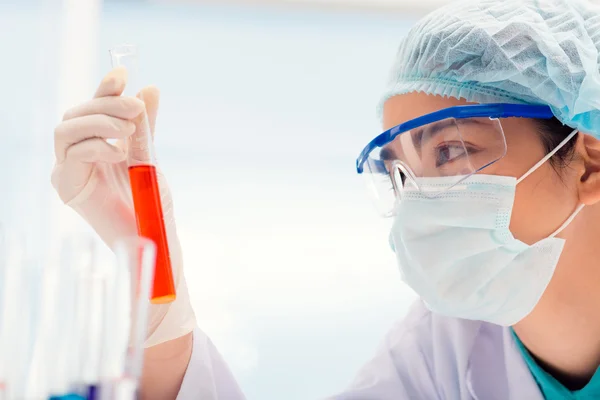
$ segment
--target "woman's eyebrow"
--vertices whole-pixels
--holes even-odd
[[[384,146],[380,152],[380,159],[384,161],[387,161],[396,160],[398,157],[392,148],[388,145]]]

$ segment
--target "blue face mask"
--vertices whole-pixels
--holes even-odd
[[[514,238],[509,228],[515,194],[516,185],[536,170],[564,145],[565,141],[518,180],[512,177],[476,174],[435,198],[429,198],[423,193],[443,183],[446,178],[417,178],[418,190],[409,185],[403,189],[402,198],[397,204],[395,220],[390,236],[390,243],[395,251],[403,280],[421,297],[430,310],[452,317],[484,321],[507,326],[515,324],[531,312],[541,297],[552,277],[564,245],[564,240],[556,237],[576,216],[583,206],[579,206],[561,227],[550,236],[532,245],[528,245]]]

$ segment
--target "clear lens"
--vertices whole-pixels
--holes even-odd
[[[374,204],[378,213],[385,217],[392,216],[391,212],[394,204],[397,190],[396,190],[393,179],[390,179],[390,174],[386,168],[381,162],[368,158],[365,164],[363,176],[366,180],[367,185],[374,201]]]
[[[429,197],[435,197],[454,186],[467,177],[483,169],[506,155],[506,143],[504,134],[499,120],[487,118],[469,118],[467,119],[447,119],[428,124],[400,134],[391,142],[380,148],[374,149],[369,155],[365,164],[364,172],[375,195],[377,207],[383,216],[392,216],[396,198],[401,198],[402,188],[409,184],[418,190],[417,179],[432,177],[453,177],[457,179],[445,179],[446,185],[436,187],[435,191],[430,189],[422,193]]]

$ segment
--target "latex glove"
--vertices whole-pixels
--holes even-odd
[[[138,94],[138,98],[121,96],[127,81],[126,69],[116,68],[103,79],[92,100],[72,108],[65,113],[63,120],[55,129],[55,152],[56,160],[51,179],[53,185],[63,202],[72,208],[88,222],[108,246],[112,248],[116,240],[122,237],[138,235],[126,161],[127,153],[127,137],[138,134],[135,122],[146,107],[151,131],[154,135],[160,93],[153,87],[146,87]],[[191,306],[183,270],[182,253],[175,225],[171,195],[163,175],[157,170],[161,197],[176,289],[176,300],[168,304],[150,305],[148,325],[148,334],[145,347],[153,346],[185,335],[193,330],[196,324],[195,316]],[[109,144],[105,139],[119,139],[116,145]]]

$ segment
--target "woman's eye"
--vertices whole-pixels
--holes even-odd
[[[452,161],[465,155],[466,155],[466,151],[462,145],[441,145],[436,148],[436,167],[440,167],[447,163]]]

